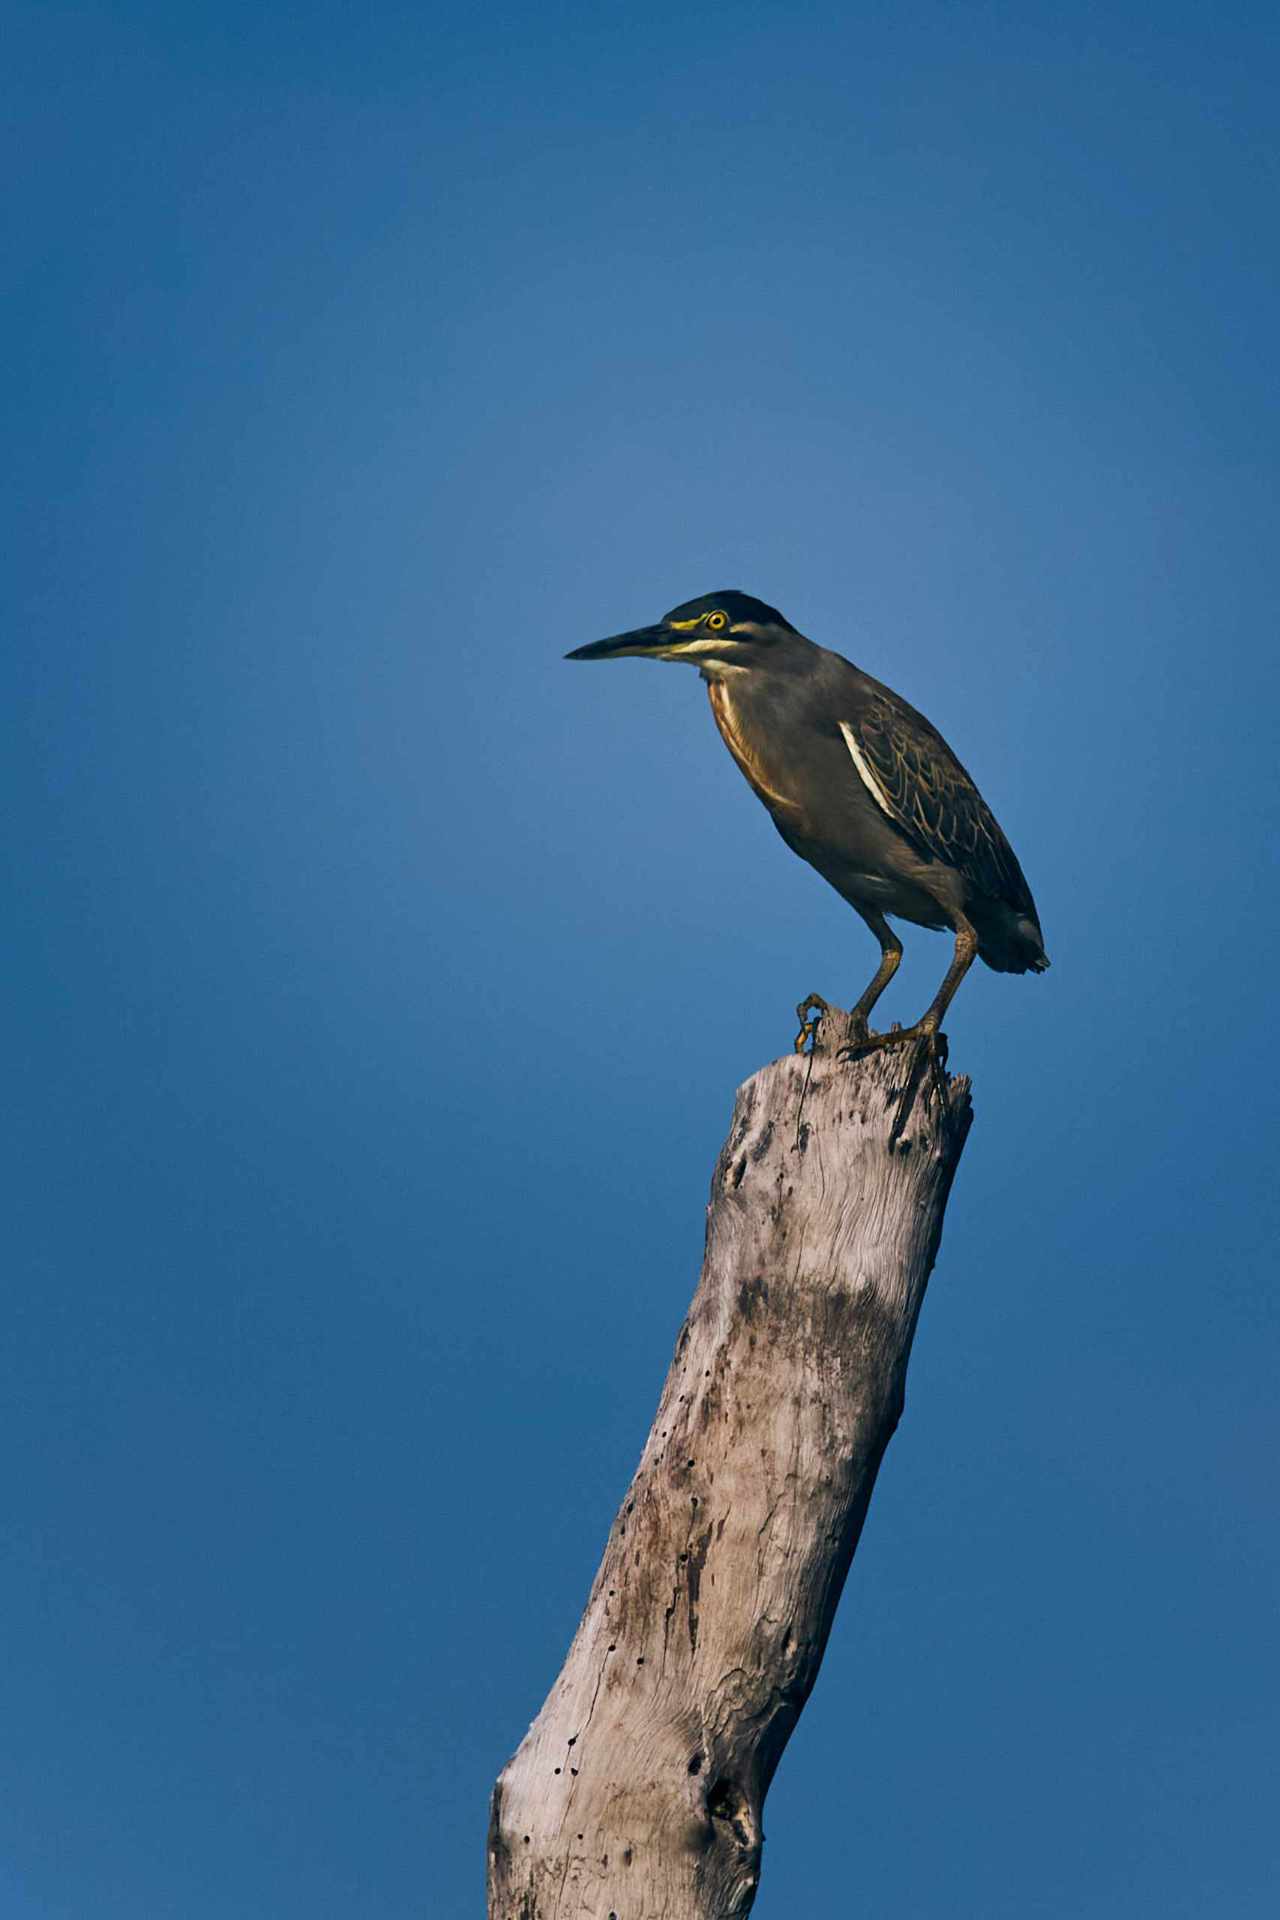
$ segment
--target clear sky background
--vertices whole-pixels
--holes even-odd
[[[760,1920],[848,1913],[916,1920],[1250,1920],[1275,1911],[1276,1827],[1276,783],[1280,290],[1275,7],[997,4],[93,5],[9,8],[4,88],[6,1052],[0,1911],[5,1920],[457,1920],[480,1914],[487,1790],[553,1680],[649,1420],[700,1260],[705,1193],[738,1081],[789,1046],[801,993],[853,999],[876,956],[862,923],[781,844],[719,743],[694,674],[643,663],[567,668],[563,651],[725,584],[755,592],[923,706],[978,777],[1032,879],[1054,968],[1043,980],[971,975],[948,1024],[977,1109],[894,1440],[820,1681],[769,1798]],[[945,941],[911,928],[890,1017],[918,1014],[946,964]]]

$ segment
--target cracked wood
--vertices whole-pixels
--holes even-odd
[[[839,1057],[848,1017],[831,1008],[818,1024],[814,1054],[777,1060],[743,1084],[712,1182],[704,1265],[641,1461],[613,1527],[578,1631],[550,1696],[494,1789],[489,1839],[489,1920],[732,1920],[749,1912],[760,1880],[763,1800],[784,1747],[813,1686],[883,1453],[902,1411],[906,1363],[971,1113],[966,1080],[948,1080],[909,1047],[850,1061]]]

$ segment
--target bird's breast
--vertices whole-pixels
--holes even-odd
[[[726,678],[708,678],[709,701],[717,727],[727,747],[742,773],[759,797],[770,807],[791,811],[795,803],[779,790],[766,771],[759,742],[753,740],[740,711],[735,707],[730,690],[730,681]]]

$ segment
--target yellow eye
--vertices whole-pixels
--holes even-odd
[[[707,623],[709,629],[717,632],[723,630],[727,624],[727,617],[725,613],[720,611],[715,611],[708,616]]]

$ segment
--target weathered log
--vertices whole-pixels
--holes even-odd
[[[816,1677],[883,1453],[902,1412],[907,1361],[951,1185],[971,1119],[967,1080],[947,1078],[916,1046],[846,1059],[847,1017],[833,1009],[819,1022],[814,1053],[777,1060],[743,1084],[711,1187],[704,1266],[641,1461],[613,1528],[579,1628],[554,1689],[493,1791],[488,1857],[490,1920],[718,1920],[749,1913],[760,1878],[763,1799]]]

